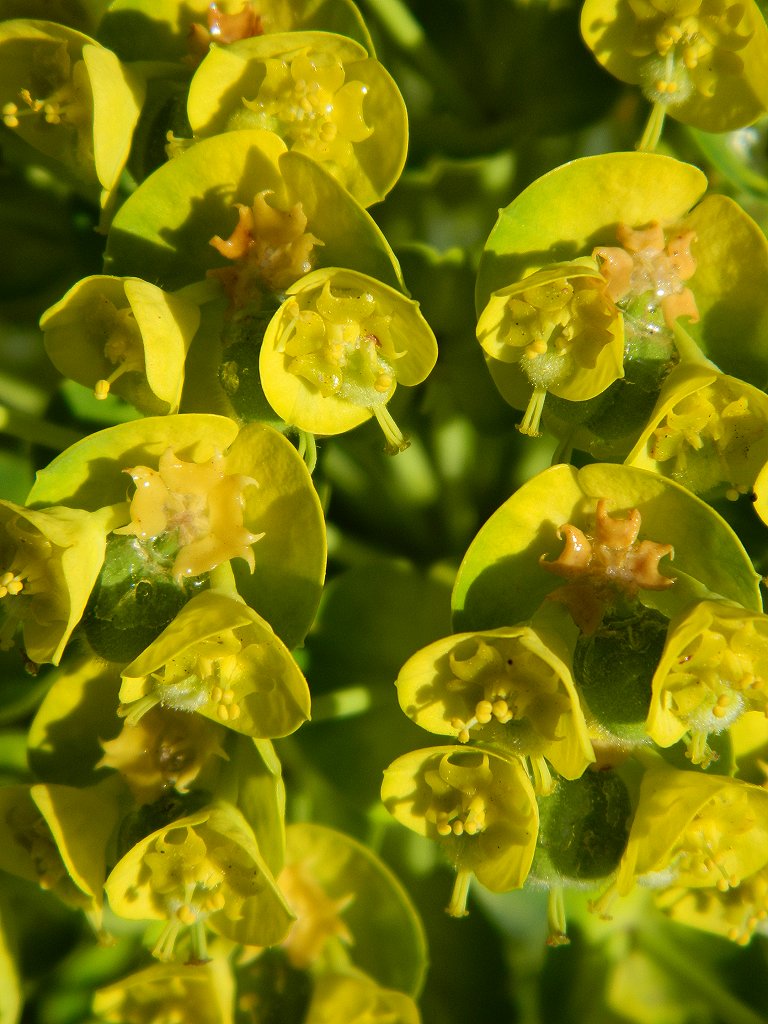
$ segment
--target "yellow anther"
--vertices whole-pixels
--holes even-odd
[[[488,724],[493,716],[493,704],[487,700],[482,700],[477,703],[475,710],[475,716],[479,724]]]
[[[226,901],[224,895],[220,890],[209,895],[205,903],[206,907],[209,911],[214,912],[223,908]]]
[[[94,397],[98,400],[103,400],[107,398],[110,390],[110,382],[105,379],[97,380],[94,390]]]
[[[219,686],[214,686],[211,691],[210,698],[211,702],[215,704],[221,704],[224,690]]]
[[[393,380],[392,376],[387,374],[379,374],[374,383],[375,390],[383,394],[390,390]]]
[[[241,710],[238,704],[232,704],[228,709],[228,716],[230,721],[233,721],[240,717]]]
[[[505,700],[499,699],[494,702],[492,706],[493,714],[496,718],[500,719],[505,718],[510,715],[508,704]]]
[[[441,821],[436,824],[436,828],[440,836],[448,836],[452,834],[452,828],[450,824],[446,821]]]
[[[227,722],[229,719],[229,710],[225,705],[219,704],[216,711],[218,718],[223,722]]]
[[[178,909],[176,913],[177,918],[184,924],[191,925],[195,923],[197,919],[197,915],[193,909],[189,905],[185,904]]]
[[[0,599],[7,596],[16,596],[24,590],[24,582],[21,574],[14,574],[7,570],[0,578]]]
[[[221,692],[221,696],[219,698],[220,702],[228,706],[233,704],[235,696],[234,691],[230,689],[227,689]]]
[[[459,836],[463,835],[464,831],[464,823],[459,819],[455,819],[452,824],[452,832],[455,836]]]

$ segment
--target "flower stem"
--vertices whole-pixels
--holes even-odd
[[[43,446],[55,451],[62,451],[74,444],[82,439],[82,433],[61,425],[42,420],[29,414],[12,409],[4,405],[0,405],[0,432],[4,433],[26,442]]]
[[[665,117],[666,110],[664,105],[659,103],[654,103],[651,110],[643,135],[637,145],[636,150],[643,152],[654,152],[660,139]]]
[[[558,885],[551,885],[548,894],[547,915],[549,932],[546,945],[553,946],[565,945],[569,943],[566,933],[566,919],[563,889]]]
[[[468,869],[459,869],[452,893],[450,902],[446,910],[449,915],[456,918],[461,917],[468,916],[468,911],[466,907],[472,875],[472,871]]]
[[[707,1002],[717,1018],[732,1024],[765,1024],[765,1017],[757,1013],[721,986],[716,977],[700,966],[696,960],[674,943],[662,935],[659,928],[649,928],[638,932],[638,942],[647,953],[662,967],[665,972],[683,983],[688,990],[695,992]]]

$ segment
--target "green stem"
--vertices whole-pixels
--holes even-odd
[[[296,427],[298,438],[298,451],[304,461],[308,471],[312,476],[317,464],[317,447],[315,434]]]
[[[671,325],[675,341],[675,346],[682,362],[700,365],[705,368],[720,372],[717,366],[706,357],[696,342],[687,332],[677,320]]]
[[[469,915],[466,907],[470,885],[473,875],[471,870],[462,868],[458,870],[449,905],[446,910],[449,915],[457,918]]]
[[[680,947],[661,935],[658,928],[639,931],[637,937],[640,945],[663,969],[666,973],[682,983],[687,990],[694,992],[708,1004],[718,1018],[731,1024],[765,1024],[765,1017],[758,1014],[722,987],[711,973]]]
[[[664,122],[666,111],[664,104],[654,103],[651,110],[643,135],[636,147],[638,151],[645,152],[650,152],[654,151],[660,139]]]
[[[566,916],[563,889],[558,885],[553,885],[549,888],[547,909],[548,925],[548,932],[547,945],[554,946],[570,944],[566,934]]]
[[[237,589],[234,573],[230,561],[226,561],[211,569],[209,576],[210,586],[211,590],[215,591],[242,601],[242,599]]]
[[[207,278],[207,279],[187,285],[175,291],[174,296],[199,306],[221,298],[223,294],[223,291],[219,280],[214,278]]]
[[[83,435],[79,432],[58,424],[42,420],[32,415],[12,409],[4,405],[0,405],[0,432],[14,437],[29,443],[40,445],[55,451],[62,451],[81,440]]]
[[[389,692],[376,698],[371,688],[361,685],[336,690],[314,698],[312,702],[312,722],[316,723],[321,721],[336,720],[351,717],[365,713],[377,705],[391,704],[391,696]]]

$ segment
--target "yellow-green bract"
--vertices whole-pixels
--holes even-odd
[[[581,30],[585,41],[599,62],[621,81],[641,85],[647,98],[663,107],[671,117],[709,132],[725,132],[751,123],[768,109],[768,81],[764,72],[768,61],[768,31],[758,5],[749,0],[589,0],[582,7]]]
[[[129,716],[140,714],[156,703],[182,711],[197,712],[238,732],[261,738],[283,736],[295,731],[309,716],[310,697],[306,681],[288,651],[266,622],[243,602],[215,591],[206,591],[190,599],[173,621],[143,653],[123,670],[120,697]]]
[[[115,54],[81,33],[53,22],[18,19],[4,22],[0,28],[0,104],[5,124],[41,153],[62,165],[77,178],[102,186],[102,204],[116,187],[129,153],[133,134],[144,100],[144,84],[137,75],[121,64]]]
[[[342,433],[376,415],[387,434],[388,418],[385,407],[397,384],[412,386],[426,379],[438,356],[435,337],[419,310],[418,304],[384,283],[354,270],[325,267],[306,276],[288,289],[286,300],[267,326],[260,358],[261,382],[270,405],[287,422],[320,435]]]
[[[674,560],[665,559],[665,572],[675,583],[663,591],[643,592],[641,600],[670,616],[692,601],[718,594],[752,611],[762,611],[759,580],[750,558],[730,526],[713,509],[679,485],[646,470],[597,462],[579,469],[564,465],[555,466],[530,479],[488,520],[472,542],[459,569],[452,597],[455,627],[462,630],[493,628],[529,619],[560,581],[540,566],[542,557],[551,561],[564,547],[557,533],[566,523],[591,531],[598,499],[607,499],[609,513],[623,515],[636,508],[641,518],[640,537],[674,549]]]
[[[118,278],[100,275],[83,279],[71,288],[63,298],[43,314],[40,322],[47,353],[58,370],[67,377],[95,390],[97,398],[104,398],[109,391],[121,396],[147,415],[179,412],[186,354],[199,323],[200,317],[198,306],[138,278]]]
[[[78,508],[94,509],[126,499],[127,470],[140,466],[156,469],[162,456],[170,449],[178,459],[203,464],[221,454],[224,475],[241,476],[257,481],[243,492],[242,524],[249,533],[263,536],[254,549],[254,570],[239,557],[232,564],[240,593],[290,647],[302,640],[315,614],[325,571],[326,549],[325,526],[320,503],[305,464],[291,443],[272,428],[254,423],[240,429],[234,421],[225,417],[203,414],[182,414],[174,416],[148,417],[97,432],[63,452],[42,471],[27,499],[30,505],[59,503]]]
[[[327,32],[292,32],[260,36],[212,48],[191,79],[188,101],[188,116],[195,135],[202,138],[232,130],[258,128],[277,133],[291,150],[301,152],[324,165],[365,207],[383,198],[400,175],[405,160],[407,141],[407,114],[397,86],[382,65],[353,40]]]

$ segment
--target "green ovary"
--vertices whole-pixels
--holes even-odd
[[[329,55],[311,51],[305,51],[292,58],[266,60],[266,74],[256,97],[251,101],[243,100],[245,107],[256,115],[252,126],[272,131],[281,136],[293,148],[299,149],[318,160],[346,168],[354,163],[353,144],[365,140],[373,133],[363,119],[363,103],[368,90],[361,81],[345,82],[346,72],[341,62]]]
[[[332,292],[328,281],[317,300],[315,310],[301,309],[297,301],[289,303],[286,313],[291,319],[281,348],[287,358],[287,369],[317,388],[324,397],[335,397],[365,408],[371,408],[386,403],[394,391],[396,380],[394,362],[398,357],[390,339],[390,316],[378,309],[376,299],[369,293]]]

